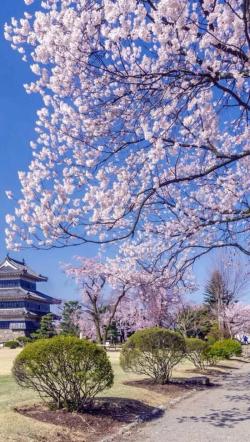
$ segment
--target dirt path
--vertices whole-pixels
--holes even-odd
[[[220,380],[220,386],[199,392],[184,400],[182,402],[167,410],[162,418],[150,423],[138,427],[136,431],[125,437],[122,441],[145,442],[244,442],[250,441],[250,363],[244,363],[240,369],[235,369],[229,374]]]

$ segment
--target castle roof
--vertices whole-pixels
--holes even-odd
[[[23,261],[19,261],[10,257],[8,254],[5,259],[1,262],[0,263],[0,279],[10,277],[24,277],[30,280],[37,281],[47,281],[48,278],[40,274],[38,274],[34,271],[28,266],[26,264],[24,260]]]
[[[0,312],[0,321],[11,320],[37,320],[41,319],[41,312],[36,312],[31,311],[24,307],[20,307],[22,308],[11,308],[1,309]],[[53,313],[49,313],[53,316],[54,321],[60,318],[59,316]]]
[[[49,304],[61,304],[61,300],[51,297],[40,292],[35,290],[28,290],[21,287],[3,287],[5,288],[0,288],[0,300],[2,301],[13,300],[21,300],[28,299],[37,301]]]
[[[32,319],[34,320],[39,318],[39,315],[33,312],[29,311],[25,308],[17,308],[13,309],[1,309],[0,312],[0,316],[1,320],[8,320],[12,319],[17,320],[17,319],[21,320],[28,319]]]

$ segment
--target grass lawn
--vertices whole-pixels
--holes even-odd
[[[19,353],[20,349],[10,349],[4,348],[0,350],[0,442],[11,441],[26,442],[45,441],[50,440],[45,437],[56,432],[54,426],[40,423],[25,417],[17,413],[12,409],[16,406],[19,406],[37,400],[35,394],[29,390],[25,390],[18,387],[11,375],[11,369],[15,356]]]
[[[41,422],[22,415],[14,411],[14,407],[19,407],[25,405],[29,405],[38,401],[36,394],[31,391],[20,388],[15,382],[11,375],[11,368],[15,357],[19,353],[20,349],[10,349],[4,348],[0,350],[0,442],[10,441],[29,442],[51,441],[56,442],[61,440],[60,436],[62,431],[65,438],[65,428]],[[105,397],[115,397],[128,398],[146,402],[151,405],[157,405],[161,403],[166,403],[166,396],[146,389],[126,384],[144,378],[130,373],[124,373],[119,364],[119,352],[110,351],[109,354],[113,367],[115,375],[115,381],[113,387],[102,394]],[[68,436],[68,440],[83,440],[77,432],[73,435],[72,430]]]
[[[11,442],[45,442],[78,441],[84,442],[85,439],[82,433],[59,426],[42,422],[15,412],[13,408],[32,404],[39,401],[39,400],[33,391],[21,389],[15,382],[11,375],[11,369],[14,359],[20,350],[4,348],[0,350],[0,442],[10,441]],[[173,395],[161,394],[161,388],[157,391],[138,386],[135,381],[142,380],[142,376],[135,375],[131,373],[124,373],[119,364],[119,352],[111,351],[109,353],[115,375],[115,379],[113,387],[106,392],[102,393],[102,397],[116,397],[127,398],[142,401],[152,406],[162,404],[173,398]],[[188,362],[184,362],[178,366],[174,374],[175,377],[187,377],[193,375],[193,366]]]

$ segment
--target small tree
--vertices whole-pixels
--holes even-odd
[[[117,343],[120,335],[120,331],[119,331],[117,326],[117,322],[114,320],[110,325],[108,331],[107,338],[113,343]]]
[[[37,339],[50,338],[56,335],[57,334],[56,329],[54,322],[54,317],[52,313],[48,313],[41,318],[40,327],[36,332],[32,334],[32,338]]]
[[[184,305],[178,308],[175,318],[175,329],[179,332],[185,337],[204,339],[209,332],[212,326],[212,320],[211,315],[206,307],[202,306]]]
[[[104,349],[88,341],[69,336],[57,336],[50,339],[42,339],[27,345],[17,357],[14,363],[13,370],[14,377],[20,386],[33,389],[47,402],[48,398],[55,409],[65,408],[72,411],[77,411],[89,405],[95,396],[103,390],[112,386],[113,380],[113,374],[111,365]]]
[[[208,344],[200,339],[194,338],[187,338],[185,342],[186,342],[186,357],[193,363],[195,367],[201,370],[204,370],[205,366],[205,360],[204,353],[208,346]]]
[[[82,311],[82,307],[79,301],[68,301],[64,303],[62,314],[62,319],[60,323],[60,326],[62,334],[67,335],[78,336],[79,338],[80,332],[80,328],[79,324],[81,316]]]
[[[80,328],[84,335],[93,338],[100,343],[104,343],[107,339],[109,330],[114,319],[118,308],[121,302],[125,297],[133,284],[131,274],[122,270],[119,260],[109,260],[103,263],[96,259],[88,259],[79,257],[76,259],[80,262],[79,266],[69,265],[65,266],[65,273],[70,277],[74,278],[78,284],[81,290],[83,299],[83,314],[81,315]]]
[[[155,383],[162,384],[168,383],[172,374],[173,367],[178,364],[185,354],[185,341],[178,333],[162,328],[155,327],[138,331],[133,334],[124,345],[121,354],[120,361],[122,368],[126,371],[132,371],[141,374],[147,375],[154,380]]]

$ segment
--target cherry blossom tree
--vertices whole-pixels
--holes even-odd
[[[227,292],[232,301],[238,301],[244,297],[248,293],[250,281],[250,271],[249,260],[247,260],[245,256],[240,254],[237,250],[225,249],[217,253],[213,262],[213,268],[218,270],[222,276],[225,286]]]
[[[137,296],[135,296],[124,298],[118,307],[115,317],[116,324],[119,330],[125,331],[125,337],[138,329],[157,326],[169,328],[173,328],[175,325],[176,310],[182,300],[183,292],[177,287],[169,289],[159,283],[158,278],[156,283],[152,283],[148,282],[145,286],[145,283],[137,287]]]
[[[81,318],[80,325],[83,333],[91,338],[95,337],[101,343],[106,341],[108,332],[116,313],[118,306],[132,287],[129,272],[124,278],[125,272],[123,274],[114,261],[110,260],[105,263],[99,262],[94,259],[87,259],[78,257],[79,266],[69,265],[65,266],[65,271],[67,275],[74,278],[80,288],[83,299],[84,314]]]
[[[62,247],[90,242],[107,243],[118,241],[124,254],[138,259],[143,266],[170,267],[181,273],[199,257],[216,247],[232,246],[249,255],[249,219],[250,157],[249,138],[249,49],[250,45],[249,22],[249,0],[116,0],[43,0],[35,12],[25,12],[20,21],[14,18],[5,27],[5,36],[30,66],[35,80],[25,86],[28,93],[39,93],[43,100],[43,106],[39,111],[36,125],[37,139],[31,142],[33,157],[28,171],[19,173],[22,196],[16,203],[15,213],[6,216],[8,227],[6,233],[8,247],[17,248],[24,244],[39,248]],[[26,5],[32,4],[33,0],[25,0]]]
[[[225,308],[222,315],[222,319],[226,325],[229,335],[233,338],[237,336],[237,335],[241,335],[246,333],[250,333],[250,305],[245,305],[241,303],[234,303]]]
[[[157,278],[155,281],[145,284],[140,287],[139,308],[138,307],[139,312],[138,316],[141,320],[143,327],[138,328],[159,326],[162,327],[171,328],[174,326],[176,310],[183,301],[183,297],[187,289],[190,292],[194,289],[190,283],[189,287],[183,290],[183,287],[178,286],[174,286],[167,287],[167,282],[164,277],[162,280]]]
[[[124,330],[126,334],[141,328],[152,326],[169,326],[172,320],[174,306],[179,303],[183,292],[183,287],[176,286],[172,287],[172,283],[164,277],[146,272],[138,271],[132,268],[130,263],[122,261],[118,258],[114,259],[106,259],[104,262],[97,258],[92,259],[77,257],[78,265],[72,264],[64,266],[65,273],[76,281],[81,293],[83,301],[83,313],[79,319],[79,326],[83,335],[102,343],[106,341],[111,327],[114,321],[118,330]],[[192,290],[191,281],[187,289]]]

